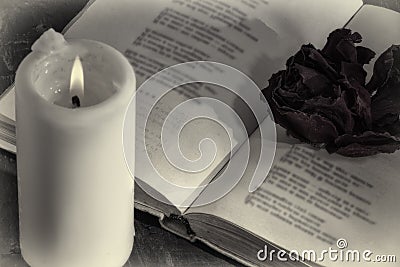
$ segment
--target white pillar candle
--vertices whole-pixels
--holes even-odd
[[[18,174],[20,225],[20,244],[23,257],[32,267],[113,267],[122,266],[128,258],[132,249],[134,233],[133,210],[133,192],[134,182],[125,162],[123,147],[123,127],[125,115],[136,85],[133,69],[125,57],[112,47],[98,42],[86,40],[65,40],[61,34],[49,29],[32,47],[32,53],[25,58],[18,69],[16,77],[16,109]],[[126,123],[134,124],[134,114],[127,114]],[[79,97],[80,107],[77,107],[76,97]],[[132,130],[130,140],[134,140],[134,130]],[[71,100],[75,95],[75,104]]]

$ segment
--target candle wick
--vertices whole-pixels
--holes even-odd
[[[81,106],[80,100],[78,96],[76,96],[76,95],[72,97],[72,102],[73,108],[77,108]]]

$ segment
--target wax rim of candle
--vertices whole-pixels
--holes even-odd
[[[71,116],[75,120],[84,120],[86,114],[91,114],[89,118],[93,118],[93,113],[96,116],[103,116],[108,113],[112,112],[119,106],[122,108],[127,108],[127,103],[131,101],[135,92],[136,86],[136,80],[134,71],[131,65],[124,55],[114,48],[106,44],[97,41],[84,39],[68,39],[68,43],[72,45],[76,43],[86,46],[90,50],[91,45],[100,46],[103,48],[104,53],[108,53],[115,58],[121,65],[121,69],[123,74],[119,88],[119,89],[108,98],[94,105],[73,109],[54,104],[42,97],[32,82],[32,74],[36,63],[51,55],[51,53],[47,54],[40,52],[32,52],[23,60],[18,68],[16,76],[16,97],[18,97],[18,91],[24,91],[23,93],[28,95],[33,98],[37,98],[42,105],[48,105],[52,113],[59,113],[66,114],[62,116]],[[28,85],[32,88],[19,88],[19,85]],[[120,103],[116,107],[115,103]],[[79,116],[76,115],[78,112]]]

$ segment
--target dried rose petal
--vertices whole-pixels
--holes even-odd
[[[372,98],[372,105],[371,107],[373,120],[377,125],[381,119],[388,115],[400,115],[400,45],[390,47],[380,56],[374,66],[374,74],[370,82],[367,86],[370,92],[377,92]]]
[[[374,71],[371,80],[366,87],[372,93],[384,86],[388,81],[390,77],[400,79],[398,76],[398,72],[400,68],[399,63],[400,58],[399,52],[400,54],[400,45],[393,45],[383,53],[376,61],[374,67]],[[396,74],[397,71],[397,76]]]
[[[372,59],[376,56],[376,53],[370,49],[365,47],[359,46],[356,47],[357,53],[357,62],[362,65],[369,64]]]
[[[328,146],[327,148],[329,152],[335,152],[342,155],[350,157],[361,157],[375,155],[379,153],[392,153],[399,149],[400,149],[400,138],[395,137],[387,133],[379,133],[368,131],[359,136],[345,135],[339,137],[335,140],[334,145]]]
[[[330,121],[324,117],[316,114],[312,114],[310,115],[305,113],[289,111],[290,112],[282,112],[281,115],[285,121],[286,128],[289,134],[305,142],[310,143],[324,143],[328,142],[333,139],[335,139],[338,135],[335,125]]]
[[[322,50],[322,52],[325,56],[327,58],[334,63],[339,65],[343,62],[355,63],[359,63],[359,57],[364,61],[368,59],[369,55],[373,53],[372,50],[366,51],[367,48],[358,48],[354,45],[361,42],[362,38],[360,34],[356,32],[352,34],[352,31],[348,29],[337,29],[330,34],[326,45]],[[358,55],[358,51],[362,49],[360,56]],[[373,57],[369,58],[370,61]],[[366,63],[361,63],[362,64]]]
[[[341,85],[344,89],[348,103],[347,104],[350,108],[353,114],[353,117],[355,121],[355,126],[352,131],[358,133],[363,131],[371,129],[372,122],[371,107],[371,97],[367,90],[362,86],[355,80],[349,81],[343,81]]]

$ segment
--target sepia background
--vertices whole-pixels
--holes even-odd
[[[33,1],[11,0],[0,0],[0,94],[10,86],[14,80],[15,73],[21,60],[29,53],[32,43],[45,31],[51,27],[58,31],[62,31],[65,26],[86,4],[88,0],[37,0]],[[135,224],[136,232],[134,249],[126,266],[235,266],[240,266],[236,263],[199,243],[192,244],[160,228],[157,219],[142,212],[136,211],[135,218]],[[21,258],[18,242],[18,215],[16,165],[15,156],[0,149],[0,266],[9,267],[13,266],[18,267],[27,266]],[[400,0],[363,0],[367,3],[386,7],[400,12]]]

